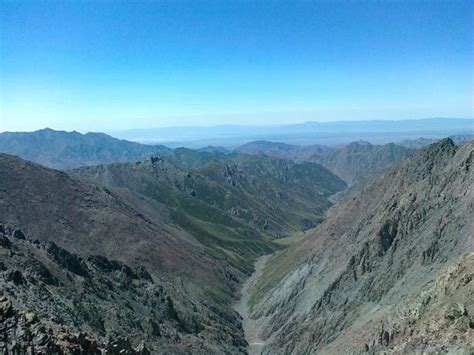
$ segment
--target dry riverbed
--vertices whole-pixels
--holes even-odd
[[[265,342],[259,338],[259,327],[256,321],[250,317],[250,310],[248,304],[251,292],[255,286],[262,274],[264,266],[271,255],[265,255],[259,258],[258,258],[255,264],[255,272],[247,279],[242,288],[240,301],[236,304],[234,308],[242,317],[242,324],[246,339],[249,344],[249,348],[248,349],[249,355],[256,355],[260,354],[265,344]]]

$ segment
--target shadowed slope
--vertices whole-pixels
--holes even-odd
[[[193,261],[191,250],[199,244],[191,237],[164,224],[159,212],[152,215],[143,215],[140,211],[125,203],[121,197],[107,189],[72,177],[60,171],[48,169],[12,156],[0,154],[1,203],[0,207],[2,219],[6,224],[21,227],[29,236],[47,241],[52,241],[75,252],[87,255],[99,252],[105,255],[131,263],[151,264],[156,269],[165,268],[171,272],[179,262],[184,260]],[[189,260],[187,254],[191,254]]]

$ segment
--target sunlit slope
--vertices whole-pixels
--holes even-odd
[[[474,200],[473,195],[474,177],[472,168],[474,145],[473,141],[459,148],[447,139],[420,151],[371,184],[353,198],[334,209],[326,221],[299,244],[294,245],[269,261],[264,276],[254,292],[252,301],[255,318],[261,318],[262,337],[267,339],[266,353],[335,353],[372,350],[376,351],[391,350],[403,352],[460,350],[472,351],[473,338],[472,325],[474,320],[472,244]]]

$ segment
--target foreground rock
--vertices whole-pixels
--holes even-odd
[[[48,354],[131,354],[144,355],[152,353],[204,353],[221,351],[211,342],[222,343],[221,348],[229,352],[244,353],[246,345],[237,316],[233,324],[234,315],[212,305],[187,304],[184,312],[182,303],[179,308],[173,300],[179,299],[176,288],[171,284],[155,277],[142,267],[131,267],[121,262],[101,256],[80,257],[54,244],[17,238],[11,229],[0,224],[0,352],[19,354],[26,352]],[[227,319],[226,326],[213,333],[205,328],[216,325],[223,316]]]

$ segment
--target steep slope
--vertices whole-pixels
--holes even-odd
[[[264,353],[346,353],[390,351],[401,352],[463,350],[467,352],[474,352],[474,295],[473,224],[474,216],[473,173],[474,141],[458,148],[447,138],[419,152],[371,184],[353,198],[334,209],[326,221],[301,243],[282,252],[269,261],[251,300],[261,339],[265,341]]]
[[[0,133],[0,152],[18,156],[22,158],[36,162],[49,167],[60,169],[68,169],[83,166],[122,161],[134,161],[139,160],[158,152],[163,155],[168,149],[162,146],[155,147],[113,138],[103,133],[88,133],[83,135],[77,132],[56,131],[51,129],[44,129],[34,132],[8,132]]]
[[[277,159],[262,157],[242,157],[236,160],[210,159],[194,169],[181,168],[168,162],[168,158],[154,156],[144,161],[131,164],[113,164],[82,168],[73,172],[77,175],[113,189],[137,209],[146,208],[153,211],[156,204],[166,209],[169,222],[189,232],[203,244],[214,249],[214,255],[229,261],[237,268],[247,272],[251,270],[254,258],[275,248],[271,240],[275,238],[281,237],[312,227],[320,222],[330,205],[329,196],[346,187],[343,182],[321,166],[309,163],[303,165]],[[192,160],[188,157],[182,158],[183,154],[190,153],[195,161],[202,161],[198,156],[215,154],[192,151],[183,148],[178,155],[180,162]]]
[[[407,158],[414,153],[414,150],[391,143],[384,145],[374,145],[367,142],[353,142],[341,148],[332,151],[324,155],[314,155],[307,160],[322,164],[349,184],[362,183],[366,183],[385,170],[391,167],[397,163]]]
[[[168,224],[166,218],[161,215],[167,212],[159,208],[138,210],[115,192],[90,183],[81,181],[65,173],[45,168],[12,156],[0,154],[0,221],[14,231],[3,234],[23,236],[41,243],[52,242],[68,252],[50,251],[38,254],[30,254],[37,250],[22,242],[13,249],[6,248],[0,255],[5,277],[16,270],[23,274],[35,263],[35,258],[40,259],[51,274],[58,275],[63,272],[76,274],[68,282],[58,277],[61,287],[52,288],[30,280],[23,285],[32,292],[25,296],[32,297],[28,304],[18,305],[36,313],[47,312],[40,301],[45,291],[53,297],[44,301],[60,313],[69,303],[63,304],[70,294],[80,290],[79,299],[89,299],[92,305],[86,314],[78,315],[78,311],[69,309],[66,317],[73,318],[74,324],[59,317],[50,321],[55,328],[63,326],[72,332],[86,324],[85,330],[92,338],[103,341],[109,335],[123,336],[136,334],[140,331],[141,336],[132,337],[134,347],[141,340],[145,340],[151,350],[170,344],[176,348],[196,352],[242,351],[238,349],[245,344],[237,315],[226,306],[237,286],[237,271],[226,263],[212,256],[212,250],[200,243],[192,234]],[[130,300],[130,317],[122,327],[113,327],[109,312],[108,300],[115,296],[114,291],[107,292],[102,285],[95,290],[96,281],[88,279],[90,265],[83,266],[83,261],[95,255],[122,262],[133,268],[145,268],[154,282],[145,284],[137,298],[131,293],[117,295]],[[148,287],[154,288],[163,285],[166,295],[170,296],[180,322],[175,321],[168,324],[167,336],[159,339],[152,334],[154,328],[146,325],[150,302],[155,302],[152,289],[146,294]],[[0,291],[11,301],[20,301],[18,288],[7,286]],[[51,253],[58,254],[57,261],[63,264],[61,268],[50,266]],[[151,318],[158,324],[163,323],[162,312]],[[118,307],[116,312],[126,314],[128,308]],[[95,323],[87,319],[87,314],[94,317]],[[68,253],[78,254],[71,257]]]
[[[177,311],[172,300],[177,299],[176,292],[169,284],[155,277],[142,267],[132,268],[121,262],[96,255],[83,258],[51,243],[44,243],[38,240],[32,241],[16,230],[0,225],[0,289],[2,293],[0,300],[0,326],[2,330],[0,349],[7,353],[74,353],[97,354],[106,353],[149,354],[149,349],[145,343],[152,344],[151,350],[156,350],[158,343],[160,351],[184,351],[194,337],[193,333],[202,332],[204,328],[198,317],[184,318],[181,310]],[[190,303],[184,306],[191,308],[194,304]],[[176,337],[183,337],[177,344]]]
[[[299,164],[288,160],[262,156],[254,156],[238,155],[231,161],[214,160],[208,164],[197,169],[196,171],[216,182],[229,184],[240,196],[258,196],[264,206],[262,211],[273,217],[265,223],[265,228],[278,236],[285,236],[294,232],[312,228],[321,221],[327,209],[331,205],[328,198],[335,193],[345,188],[344,182],[325,168],[317,164],[304,162]]]
[[[124,163],[87,167],[65,173],[4,154],[0,154],[0,262],[0,322],[8,328],[8,337],[22,346],[34,346],[52,350],[62,347],[69,351],[78,347],[85,351],[114,347],[137,353],[140,343],[154,353],[159,351],[185,353],[244,353],[246,345],[239,316],[231,307],[237,298],[239,284],[252,270],[253,261],[257,256],[276,250],[273,239],[306,228],[309,223],[318,223],[330,205],[329,196],[346,185],[326,169],[316,164],[308,163],[303,165],[273,158],[241,157],[237,160],[212,159],[192,169],[180,168],[157,156],[135,163]],[[38,316],[34,320],[28,315],[32,312]],[[36,338],[28,341],[30,332]]]
[[[0,154],[0,179],[2,188],[0,192],[0,209],[3,223],[13,226],[19,226],[30,235],[46,241],[52,241],[76,253],[89,254],[99,251],[109,257],[119,259],[134,264],[149,260],[159,260],[162,266],[169,266],[169,272],[175,262],[168,259],[186,260],[185,254],[196,246],[191,242],[193,239],[164,224],[161,216],[157,212],[153,215],[144,215],[126,203],[117,195],[106,189],[93,184],[76,179],[65,173],[40,166],[9,155]],[[152,251],[159,254],[147,255],[140,252]],[[166,250],[160,243],[166,242]]]
[[[441,139],[436,139],[432,138],[432,139],[425,138],[419,137],[421,138],[404,140],[396,143],[399,145],[410,148],[417,149],[423,148],[440,140]],[[468,133],[462,134],[453,135],[449,137],[454,143],[458,145],[462,145],[468,142],[474,138],[474,133]],[[474,132],[474,126],[473,129]]]

